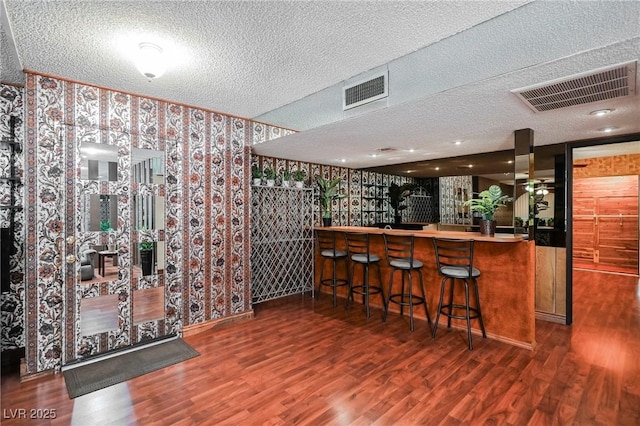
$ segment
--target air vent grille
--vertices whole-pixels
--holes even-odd
[[[517,89],[513,91],[528,106],[536,112],[542,112],[616,98],[634,95],[635,91],[636,61],[593,71],[525,88]]]
[[[387,86],[387,73],[375,77],[363,82],[360,82],[344,87],[343,92],[343,109],[346,110],[386,97],[388,93]]]

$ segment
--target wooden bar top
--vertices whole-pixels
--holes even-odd
[[[505,234],[496,234],[493,236],[483,235],[478,232],[450,231],[426,230],[413,230],[387,229],[372,227],[342,226],[333,226],[331,227],[322,227],[317,229],[322,229],[348,233],[350,232],[355,233],[384,234],[395,235],[413,235],[416,237],[425,237],[429,238],[433,237],[466,240],[470,240],[500,243],[511,243],[524,241],[523,235]]]

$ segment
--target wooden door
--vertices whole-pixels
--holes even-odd
[[[573,242],[574,248],[573,252],[574,266],[617,272],[638,273],[638,175],[609,177],[579,178],[574,180]]]

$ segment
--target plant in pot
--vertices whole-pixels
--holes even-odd
[[[262,171],[259,167],[254,165],[251,170],[252,177],[253,181],[253,185],[258,186],[260,186],[263,175]]]
[[[291,176],[291,172],[287,170],[284,170],[281,175],[282,185],[284,187],[288,187],[290,186]]]
[[[316,176],[316,182],[318,189],[318,195],[321,207],[323,223],[324,226],[331,226],[331,207],[332,201],[346,197],[346,195],[339,192],[339,187],[342,180],[339,176],[331,180],[324,178],[320,176]]]
[[[267,167],[269,168],[265,168],[263,172],[267,182],[267,186],[273,186],[275,185],[275,181],[276,173],[274,169]]]
[[[153,271],[153,254],[154,242],[146,241],[139,244],[140,257],[141,261],[142,275],[145,276],[152,275]]]
[[[389,187],[388,193],[390,206],[394,209],[394,220],[396,224],[402,223],[401,222],[402,217],[400,213],[408,207],[405,203],[406,199],[412,192],[416,187],[416,185],[412,183],[406,183],[402,185],[398,185],[393,182]]]
[[[297,170],[292,173],[292,177],[295,183],[296,188],[303,188],[304,186],[304,181],[306,178],[306,172],[303,170]]]
[[[478,198],[474,198],[466,201],[464,204],[470,207],[471,210],[479,212],[482,216],[482,218],[479,223],[480,227],[480,233],[484,235],[495,235],[496,221],[494,220],[494,216],[497,209],[505,206],[507,202],[512,201],[512,197],[502,194],[501,188],[497,185],[492,185],[487,189],[482,191],[478,194]]]

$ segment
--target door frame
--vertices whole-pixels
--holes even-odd
[[[567,251],[566,262],[566,325],[571,325],[573,321],[573,150],[579,148],[628,142],[636,141],[640,140],[640,133],[632,133],[632,134],[566,142],[565,147],[565,159],[566,181],[565,191],[566,207],[565,215],[566,219],[566,247]]]

